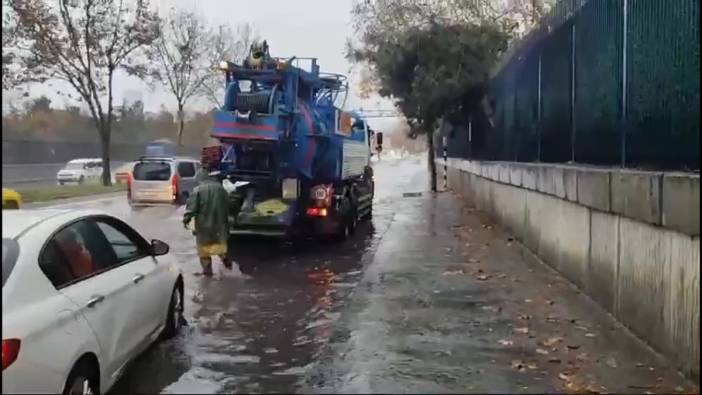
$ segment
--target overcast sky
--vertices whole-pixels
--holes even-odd
[[[363,101],[355,95],[355,81],[350,72],[351,65],[344,57],[345,42],[352,32],[350,11],[352,0],[152,0],[153,4],[164,12],[172,6],[196,11],[212,25],[228,24],[234,27],[242,23],[253,23],[261,38],[268,41],[272,56],[285,57],[295,56],[302,57],[317,57],[322,71],[349,74],[351,89],[346,108],[392,108],[392,103],[377,97]],[[172,111],[175,107],[174,99],[161,89],[152,90],[135,78],[119,76],[115,83],[115,102],[121,104],[123,99],[130,101],[143,100],[146,111],[158,111],[163,104]],[[37,87],[31,91],[33,95],[46,94],[52,98],[55,105],[60,106],[67,104],[66,99],[55,96],[49,88]],[[374,120],[370,123],[378,128],[393,122],[385,120]]]

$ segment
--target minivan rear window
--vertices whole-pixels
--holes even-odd
[[[133,176],[135,180],[150,181],[166,181],[170,179],[171,175],[171,164],[164,162],[140,162],[135,165],[133,172]]]
[[[19,246],[15,240],[3,238],[2,241],[2,285],[4,286],[11,273],[16,263],[18,257],[19,251]]]

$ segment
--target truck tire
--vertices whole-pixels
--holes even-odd
[[[340,221],[337,229],[336,240],[341,241],[346,240],[353,232],[353,225],[352,221],[353,211],[351,205],[351,201],[347,194],[343,199],[341,206],[345,209],[343,216]]]
[[[362,219],[365,220],[371,220],[372,218],[372,214],[373,210],[372,201],[370,206],[367,212],[363,215]]]

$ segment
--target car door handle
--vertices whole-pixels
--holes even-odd
[[[134,283],[138,283],[140,281],[144,278],[144,275],[140,274],[135,274],[132,279]]]
[[[100,295],[95,295],[97,296],[93,296],[87,303],[87,307],[93,307],[98,303],[99,303],[104,300],[104,296]]]

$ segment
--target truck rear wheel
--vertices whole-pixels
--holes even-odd
[[[337,239],[340,241],[347,239],[353,232],[356,222],[353,218],[354,214],[354,210],[352,206],[350,198],[347,196],[344,197],[340,206],[340,210],[343,215],[340,220],[338,225],[337,234]]]

